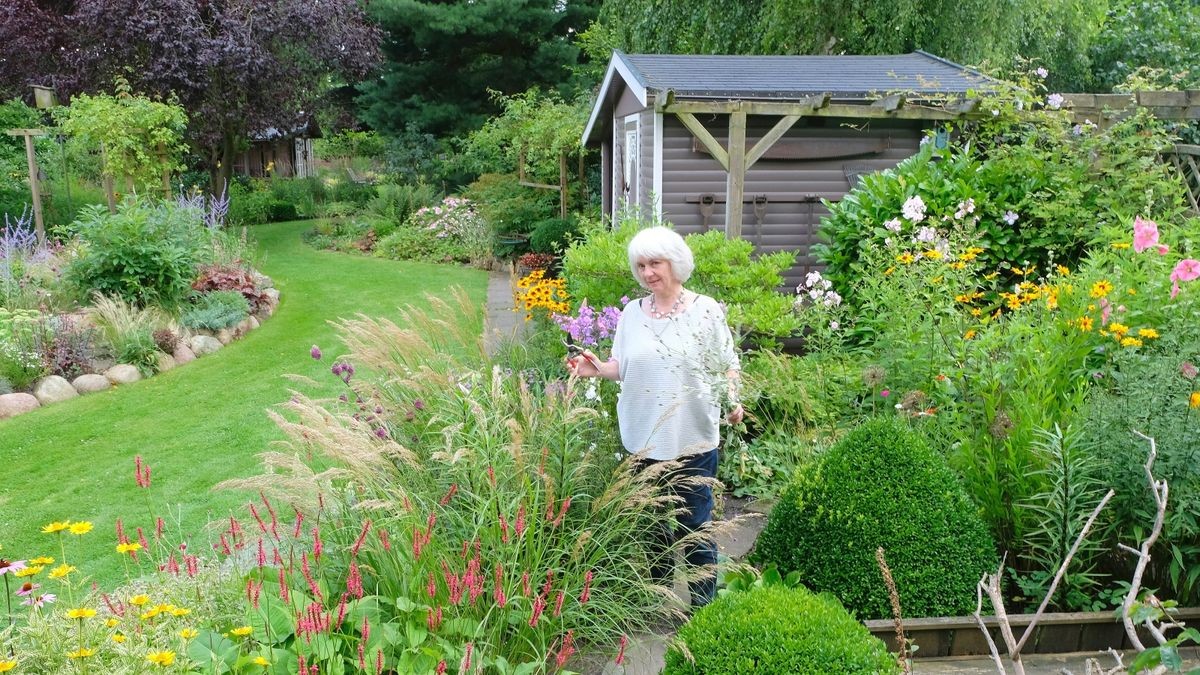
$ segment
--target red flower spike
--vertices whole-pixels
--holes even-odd
[[[356,556],[361,548],[371,527],[371,520],[365,520],[359,535],[352,547],[351,554],[352,558]]]
[[[156,541],[161,540],[165,525],[163,520],[161,517],[157,517],[156,520],[155,533],[155,537]]]
[[[391,551],[391,546],[388,533],[385,529],[377,529],[377,533],[381,544],[385,552]]]
[[[625,650],[629,639],[623,633],[620,639],[619,650],[614,663],[619,666],[623,664],[625,656]]]

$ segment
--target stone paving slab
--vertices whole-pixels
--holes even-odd
[[[505,339],[518,337],[524,330],[524,318],[520,313],[513,311],[512,280],[508,269],[490,270],[488,288],[484,332],[484,340],[485,348],[489,354],[494,354],[496,349]]]

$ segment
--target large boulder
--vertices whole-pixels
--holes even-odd
[[[237,335],[235,328],[226,328],[218,331],[215,337],[222,345],[227,345],[234,341]]]
[[[111,382],[116,385],[130,384],[138,381],[142,379],[141,373],[135,366],[127,364],[117,364],[105,371],[104,376]]]
[[[253,271],[251,274],[253,280],[256,287],[260,289],[268,289],[274,287],[273,280],[269,277],[257,271]]]
[[[12,417],[29,412],[41,406],[37,398],[31,394],[23,393],[11,393],[9,394],[0,395],[0,419]]]
[[[256,320],[251,316],[248,316],[236,325],[233,330],[236,337],[240,338],[246,335],[257,324]]]
[[[108,378],[103,375],[97,374],[85,374],[77,377],[71,383],[75,390],[80,394],[89,394],[109,389],[112,385]]]
[[[176,367],[177,363],[172,355],[167,354],[163,352],[157,352],[157,372],[166,372]]]
[[[41,405],[49,405],[77,397],[79,393],[66,378],[55,375],[50,375],[39,381],[33,389],[33,394]]]
[[[189,341],[189,346],[194,355],[198,357],[213,353],[221,349],[224,345],[217,339],[213,337],[205,335],[196,335]]]
[[[196,355],[188,345],[180,341],[176,346],[173,352],[172,356],[177,365],[182,365],[190,362],[196,360]]]

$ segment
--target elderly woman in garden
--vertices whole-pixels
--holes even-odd
[[[601,377],[622,383],[616,408],[622,443],[628,452],[638,455],[644,469],[667,460],[678,464],[664,476],[664,485],[681,500],[678,522],[681,533],[693,533],[711,520],[713,497],[709,482],[687,478],[715,479],[718,462],[719,426],[723,409],[727,422],[740,423],[744,412],[737,400],[739,361],[723,309],[714,299],[683,288],[694,268],[693,254],[681,236],[666,227],[652,227],[639,232],[628,245],[628,259],[634,278],[649,294],[625,306],[615,332],[611,358],[604,362],[588,350],[567,360],[569,370],[579,377]],[[701,539],[683,549],[688,566],[716,565],[717,547],[711,539]],[[716,583],[714,574],[688,582],[693,607],[703,606],[714,598]],[[673,562],[660,560],[650,571],[653,579],[670,584]],[[657,537],[665,550],[676,534],[667,522]]]

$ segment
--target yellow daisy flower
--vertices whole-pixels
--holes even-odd
[[[265,667],[270,665],[270,661],[269,661],[261,655],[254,658],[253,663],[257,665]]]
[[[251,634],[253,630],[251,626],[242,626],[231,629],[230,634],[237,637],[243,637],[247,636]]]
[[[965,341],[966,340],[971,340],[977,335],[977,331],[973,329],[969,329],[971,330],[966,331],[963,337]]]
[[[0,660],[0,673],[12,671],[17,665],[17,660]]]
[[[28,561],[28,564],[32,566],[37,566],[53,564],[56,560],[54,558],[45,556],[39,556]]]
[[[1129,327],[1123,324],[1118,322],[1114,322],[1109,325],[1108,328],[1114,335],[1120,336],[1124,336],[1129,331]]]
[[[161,667],[165,667],[173,665],[176,657],[175,652],[171,651],[160,651],[156,652],[151,652],[145,657],[153,664]]]
[[[51,570],[48,576],[53,579],[57,579],[65,577],[72,572],[77,571],[76,567],[68,565],[64,563]]]
[[[1096,282],[1091,286],[1090,293],[1090,297],[1095,298],[1102,298],[1108,295],[1113,289],[1112,283],[1106,280],[1101,280]]]
[[[1141,337],[1149,339],[1156,339],[1160,337],[1160,335],[1155,329],[1149,328],[1142,328],[1144,329],[1139,329],[1138,334]]]
[[[1189,407],[1195,409],[1200,408],[1200,391],[1195,391],[1197,392],[1192,392],[1189,398]]]
[[[66,617],[69,619],[87,619],[96,616],[96,610],[91,608],[74,608],[66,611]]]
[[[150,601],[150,597],[145,594],[139,594],[131,597],[129,600],[129,604],[136,606],[142,606],[146,604]]]
[[[189,640],[193,639],[198,636],[198,632],[194,629],[190,628],[185,628],[179,632],[180,637],[185,640]]]
[[[33,576],[38,574],[45,568],[41,565],[33,565],[13,572],[14,576],[19,578]]]
[[[71,524],[70,521],[55,521],[41,528],[43,533],[51,534],[60,532],[69,528]]]
[[[68,658],[77,659],[87,658],[95,655],[96,651],[94,648],[82,648],[82,647],[74,651],[67,653]]]
[[[906,252],[896,257],[896,261],[906,265],[910,264],[915,261],[915,257],[910,253]]]
[[[1093,318],[1084,315],[1077,320],[1076,325],[1079,330],[1083,332],[1088,332],[1092,330],[1093,326]]]
[[[1132,337],[1126,337],[1120,340],[1121,346],[1126,347],[1139,347],[1143,345],[1142,340]]]
[[[141,550],[141,544],[137,542],[128,542],[116,546],[116,552],[123,554],[135,552]]]
[[[123,643],[127,640],[126,636],[120,633],[116,633],[111,636],[113,641],[119,644]]]
[[[72,523],[68,528],[70,532],[75,535],[82,535],[90,532],[93,528],[93,523],[86,521],[79,521],[81,522]]]

